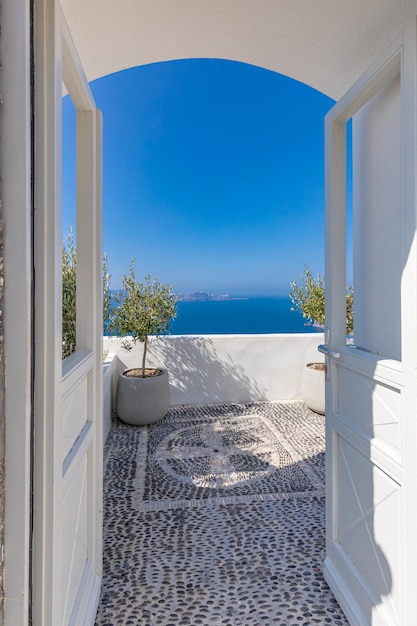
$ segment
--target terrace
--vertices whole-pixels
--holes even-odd
[[[173,336],[162,336],[150,343],[147,361],[150,367],[157,366],[169,370],[170,382],[170,400],[172,406],[185,405],[240,403],[263,401],[300,400],[302,372],[305,363],[322,361],[324,357],[317,352],[318,345],[324,341],[323,333],[300,334]],[[105,337],[103,344],[104,351],[108,355],[104,373],[104,439],[109,432],[116,399],[117,378],[124,369],[136,366],[141,362],[142,349],[140,345],[133,346],[130,352],[122,348],[120,339]]]
[[[162,337],[153,345],[153,361],[171,364],[173,405],[163,421],[140,427],[126,425],[115,416],[110,423],[112,396],[119,371],[141,357],[123,350],[118,339],[105,339],[105,347],[114,353],[105,371],[106,430],[104,492],[104,572],[102,593],[95,626],[139,624],[245,625],[266,624],[327,624],[343,626],[348,623],[324,579],[322,569],[325,552],[324,509],[324,417],[309,410],[298,398],[303,364],[318,356],[316,347],[323,335]]]

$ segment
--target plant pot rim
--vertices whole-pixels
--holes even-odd
[[[311,362],[306,364],[306,367],[312,370],[319,371],[324,371],[325,369],[325,363],[323,362]]]
[[[133,375],[129,376],[128,373],[133,371],[137,371],[141,372],[143,368],[139,367],[129,367],[122,371],[121,375],[127,378],[141,378],[148,379],[157,378],[167,373],[167,371],[159,367],[145,367],[145,376],[143,377],[139,375]],[[146,372],[154,372],[151,374],[146,376]]]

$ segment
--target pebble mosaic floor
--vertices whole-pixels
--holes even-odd
[[[105,447],[104,580],[95,626],[273,626],[318,625],[349,626],[322,575],[324,552],[324,419],[297,402],[174,407],[162,421],[147,427],[133,427],[115,419]]]

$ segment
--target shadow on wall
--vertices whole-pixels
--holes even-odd
[[[265,399],[265,389],[247,375],[242,365],[237,364],[228,353],[219,355],[211,339],[198,337],[178,337],[173,341],[165,341],[161,338],[152,341],[149,347],[149,355],[148,364],[152,366],[158,366],[169,370],[170,382],[171,404],[195,404],[204,403],[257,401]],[[129,352],[120,349],[114,359],[113,369],[115,376],[115,383],[120,372],[139,363],[141,346]]]

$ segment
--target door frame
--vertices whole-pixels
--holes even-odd
[[[31,3],[26,0],[13,0],[13,2],[3,2],[1,8],[1,50],[4,61],[0,75],[2,99],[0,120],[1,200],[4,223],[4,298],[3,303],[4,342],[5,394],[4,401],[5,417],[5,483],[4,554],[4,620],[6,624],[27,624],[29,619],[30,591],[31,486],[32,476],[32,307],[32,216],[33,212],[32,181],[33,166],[32,155],[32,142],[33,130],[31,122],[32,107],[31,28]]]

